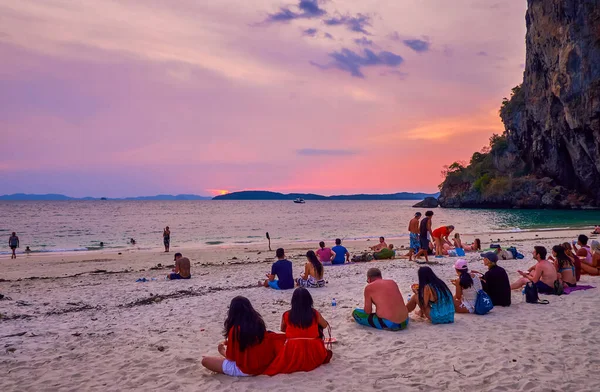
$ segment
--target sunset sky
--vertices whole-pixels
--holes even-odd
[[[504,130],[497,113],[501,102],[523,78],[526,1],[488,0],[380,0],[358,1],[322,0],[8,0],[0,2],[0,127],[2,135],[0,162],[0,193],[61,193],[73,196],[124,196],[189,193],[212,195],[227,190],[262,189],[285,192],[314,192],[326,195],[363,192],[437,191],[442,166],[457,160],[466,160],[493,135]]]

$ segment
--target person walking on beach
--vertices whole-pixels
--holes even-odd
[[[412,256],[418,253],[420,249],[419,230],[419,222],[422,215],[421,212],[417,212],[414,217],[410,221],[408,227],[410,239],[409,252],[407,255],[409,257],[409,261],[412,261]]]
[[[12,232],[12,234],[9,238],[9,246],[12,251],[11,259],[16,259],[16,250],[19,246],[19,238],[16,234],[16,232]]]
[[[163,241],[165,249],[165,252],[169,252],[170,246],[170,230],[168,225],[164,230],[163,233]]]
[[[419,232],[420,249],[415,256],[415,260],[422,255],[425,257],[425,261],[427,262],[429,261],[427,256],[430,248],[429,243],[428,234],[432,236],[432,218],[434,214],[432,210],[425,212],[425,218],[421,220],[419,228]]]
[[[380,269],[374,268],[370,268],[367,272],[367,285],[364,290],[364,309],[354,309],[352,316],[358,324],[375,328],[396,331],[402,330],[408,328],[408,311],[401,293],[395,280],[383,279]],[[373,304],[377,308],[373,312]]]

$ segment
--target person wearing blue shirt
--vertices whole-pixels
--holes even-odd
[[[332,260],[332,264],[336,265],[337,264],[344,264],[345,262],[349,262],[350,255],[347,249],[341,245],[341,241],[339,238],[335,240],[336,246],[333,247],[332,250],[335,254],[335,258]]]
[[[269,287],[278,290],[294,289],[294,283],[292,267],[292,263],[285,258],[285,253],[283,248],[276,249],[276,256],[278,260],[272,266],[271,273],[266,275],[268,279],[267,280],[258,282],[259,286]]]

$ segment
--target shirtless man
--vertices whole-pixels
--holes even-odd
[[[520,271],[517,272],[523,277],[511,284],[511,289],[516,290],[521,288],[531,281],[536,285],[539,293],[546,294],[554,294],[554,284],[558,277],[555,265],[552,263],[546,260],[547,251],[545,247],[541,246],[534,246],[533,256],[537,263],[526,272]]]
[[[432,218],[434,214],[433,211],[427,211],[425,214],[426,217],[420,222],[419,229],[419,233],[420,249],[415,256],[415,262],[419,256],[424,255],[425,257],[425,261],[428,262],[428,254],[430,247],[430,242],[428,238],[428,234],[432,236]]]
[[[384,237],[379,237],[379,244],[376,245],[369,248],[375,252],[378,252],[385,248],[389,247],[388,246],[385,241]]]
[[[173,269],[171,274],[167,275],[167,280],[190,279],[191,277],[191,264],[189,258],[183,257],[181,253],[176,253],[174,257],[175,264],[175,268]]]
[[[419,252],[420,248],[419,229],[419,223],[422,213],[420,212],[415,213],[415,217],[410,220],[408,227],[410,239],[409,252],[407,255],[409,257],[409,261],[412,261],[412,256]]]
[[[355,309],[352,314],[356,322],[362,325],[380,329],[395,331],[406,329],[408,325],[408,311],[401,293],[395,281],[382,278],[381,270],[375,268],[370,268],[367,273],[367,280],[368,284],[364,290],[365,304],[363,309]],[[373,305],[377,307],[373,313]]]

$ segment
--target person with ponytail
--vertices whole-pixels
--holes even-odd
[[[548,260],[554,262],[558,275],[559,280],[566,286],[571,287],[575,287],[577,281],[576,274],[576,270],[573,259],[570,258],[566,253],[566,249],[561,245],[555,245],[552,249],[552,256],[549,257]]]
[[[474,273],[470,273],[468,269],[467,261],[463,259],[458,259],[454,265],[458,278],[452,281],[456,288],[456,293],[454,297],[454,304],[456,313],[474,313],[477,296],[477,294],[482,288],[481,282],[478,276]]]
[[[299,287],[307,287],[311,288],[324,287],[325,285],[325,281],[323,278],[324,272],[324,268],[322,264],[317,257],[314,251],[311,250],[306,253],[307,261],[305,265],[304,273],[298,278],[296,282]]]

